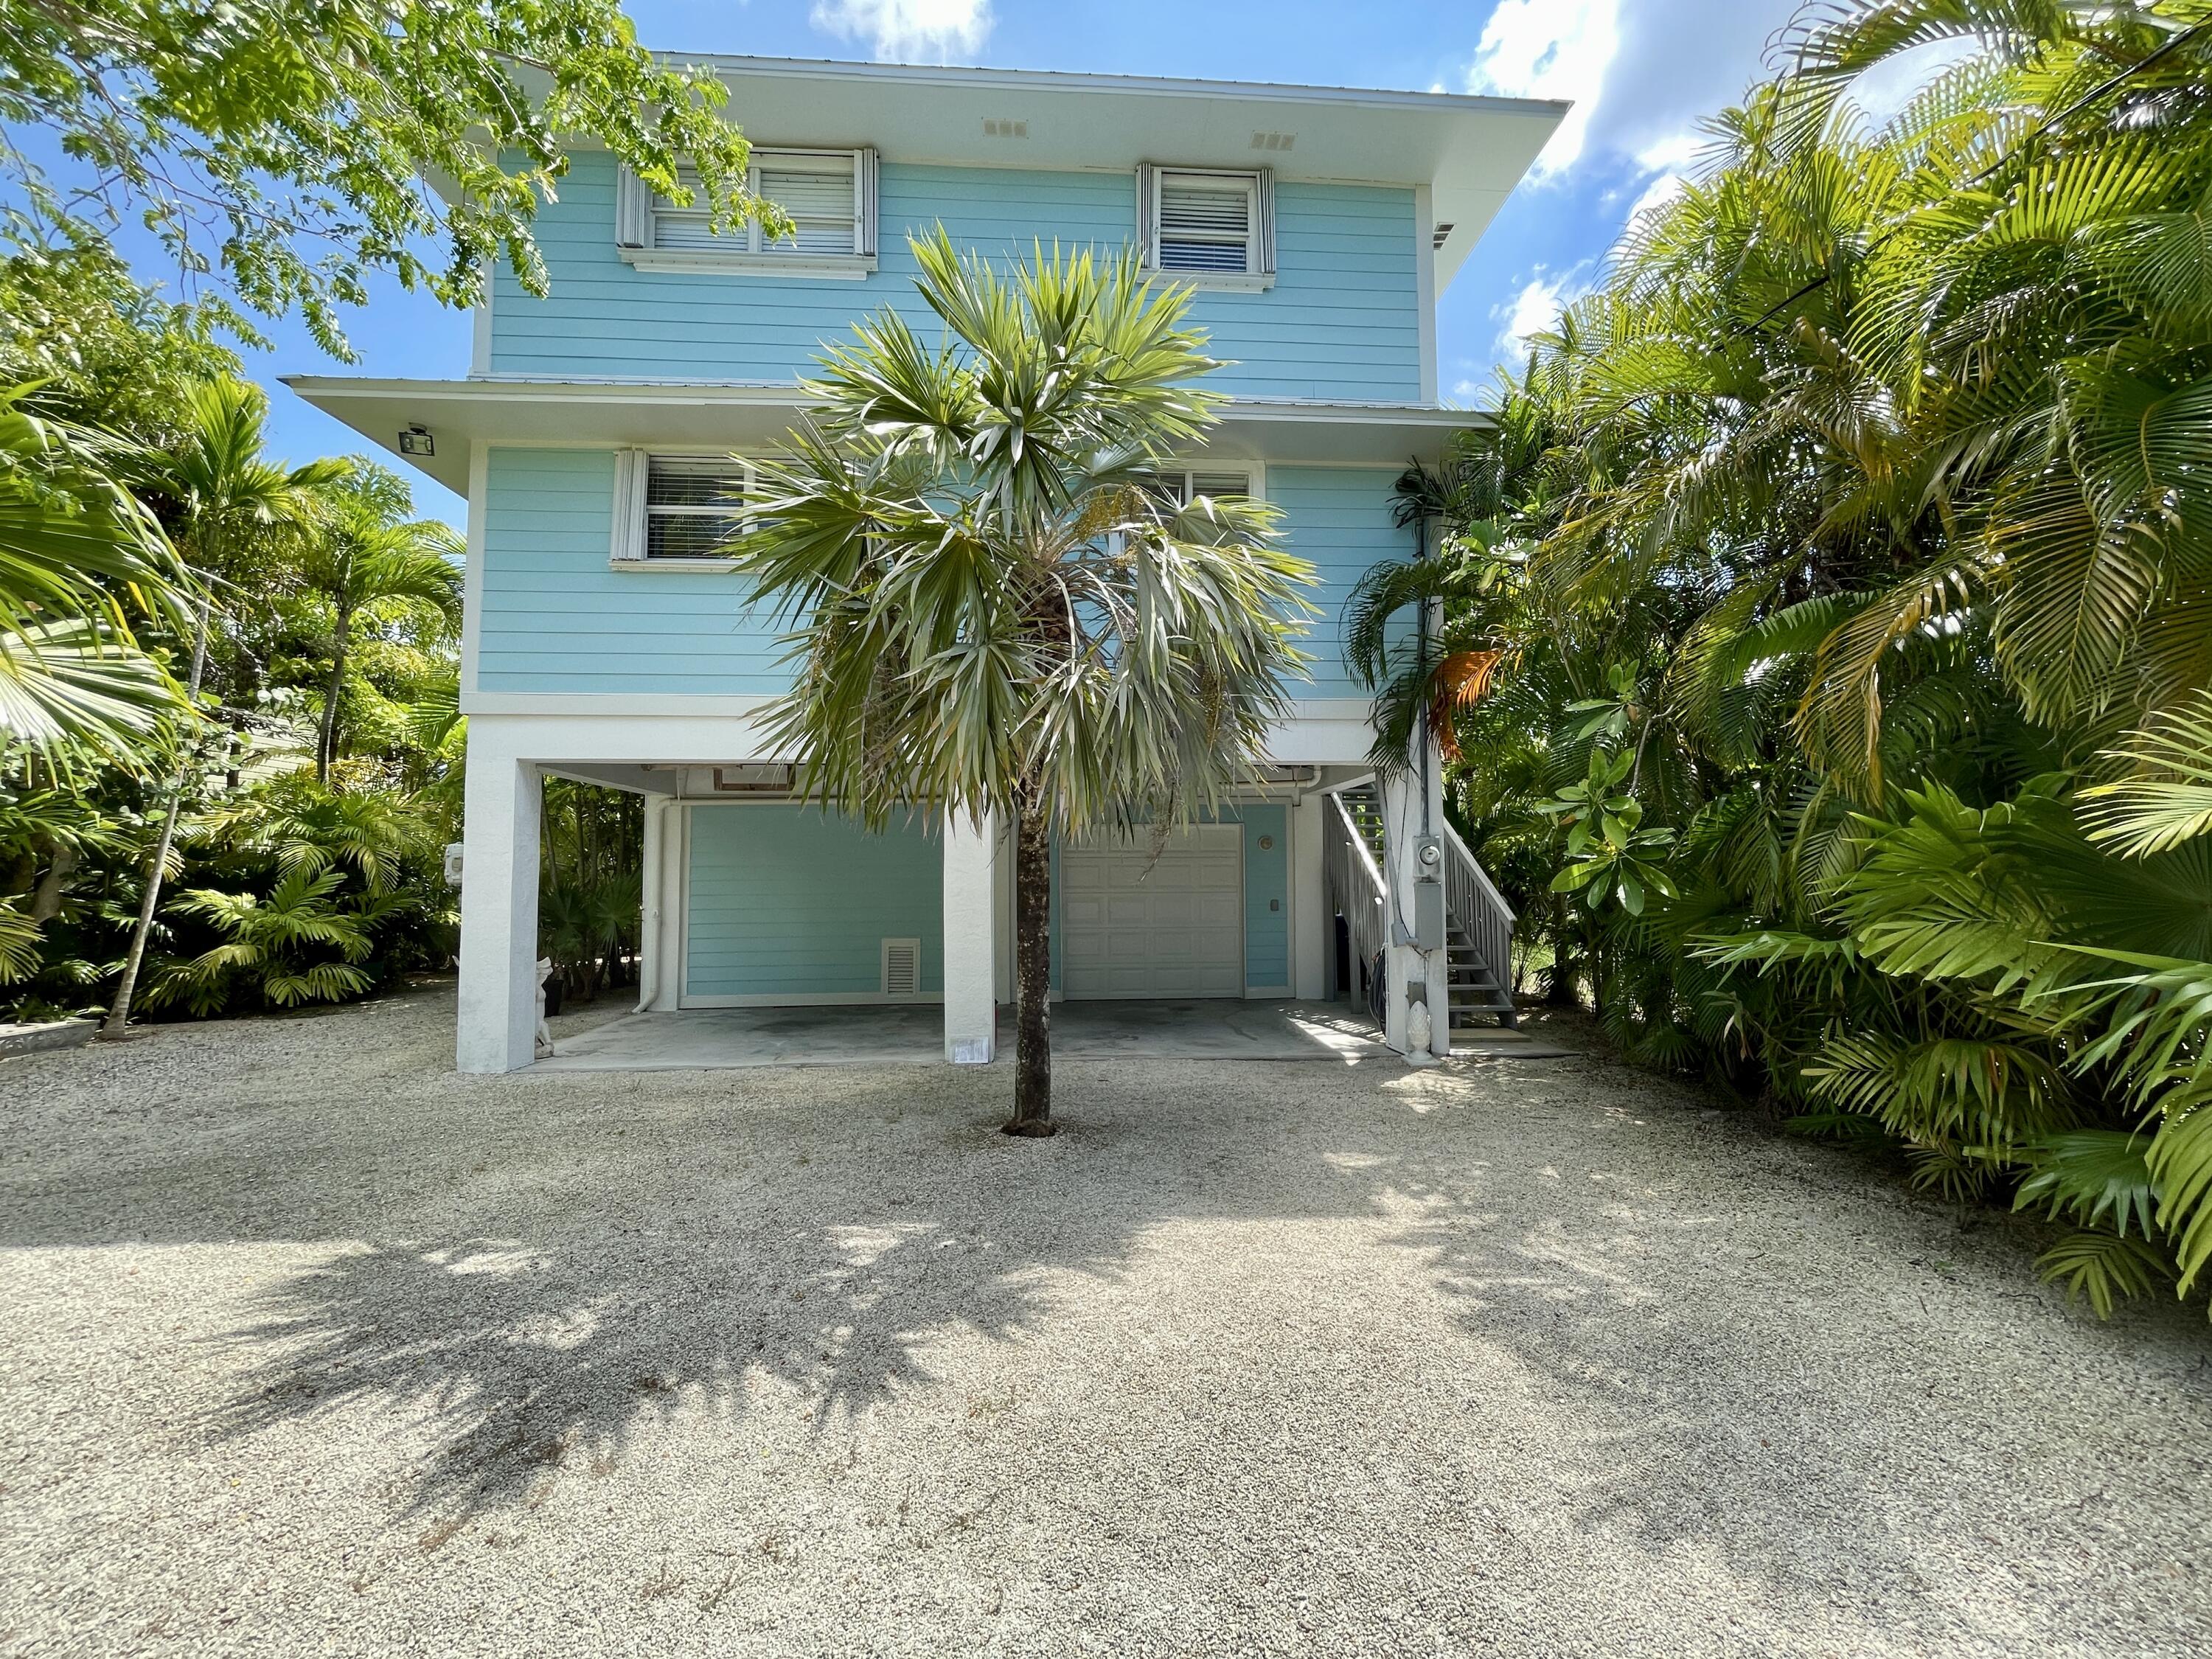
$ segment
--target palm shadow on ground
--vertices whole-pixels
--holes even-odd
[[[742,1417],[765,1396],[808,1401],[812,1435],[835,1440],[877,1407],[938,1388],[930,1349],[950,1337],[1018,1345],[1077,1312],[1084,1282],[1117,1279],[1150,1239],[1188,1224],[1227,1224],[1248,1238],[1342,1222],[1346,1272],[1418,1279],[1423,1313],[1404,1340],[1448,1346],[1468,1376],[1462,1411],[1469,1514],[1531,1501],[1557,1504],[1584,1528],[1660,1549],[1701,1540],[1756,1577],[1803,1588],[1805,1556],[1766,1525],[1777,1486],[1792,1490],[1826,1561],[1849,1555],[1869,1581],[1908,1587],[1948,1548],[1923,1523],[1967,1479],[2003,1468],[2041,1427],[1989,1404],[2008,1356],[1972,1350],[1926,1303],[1932,1281],[1872,1243],[1861,1261],[1819,1259],[1839,1209],[1914,1203],[1807,1149],[1755,1145],[1717,1155],[1744,1180],[1732,1212],[1683,1187],[1679,1144],[1662,1159],[1628,1109],[1591,1105],[1588,1078],[1509,1062],[1412,1079],[1395,1066],[1346,1071],[1326,1094],[1287,1095],[1279,1080],[1307,1068],[1231,1063],[1063,1076],[1066,1133],[1038,1145],[995,1136],[1008,1081],[902,1069],[434,1081],[395,1063],[347,1099],[262,1090],[245,1128],[173,1143],[159,1156],[32,1183],[0,1224],[3,1243],[311,1241],[316,1260],[254,1291],[250,1318],[212,1334],[234,1384],[191,1431],[220,1441],[368,1417],[428,1424],[435,1450],[408,1471],[404,1509],[457,1518],[518,1503],[540,1481],[620,1467],[636,1439],[681,1413]],[[2010,1297],[2047,1323],[2049,1304],[2008,1243],[1970,1260],[1954,1291]],[[2067,1338],[2083,1356],[2151,1340],[2202,1355],[2187,1314]],[[2152,1479],[2162,1449],[2115,1426],[2100,1448],[2115,1480]],[[1513,1426],[1571,1430],[1566,1457],[1498,1442]],[[2179,1436],[2212,1424],[2201,1383]],[[1499,1482],[1549,1480],[1534,1497]]]

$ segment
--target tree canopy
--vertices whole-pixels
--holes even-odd
[[[338,307],[366,300],[368,275],[384,270],[456,307],[476,303],[493,258],[505,259],[527,292],[545,292],[546,273],[531,234],[537,207],[557,191],[570,143],[601,143],[665,194],[703,196],[717,228],[784,219],[748,191],[748,145],[722,112],[726,94],[710,72],[665,64],[640,46],[618,0],[0,0],[0,121],[11,130],[0,166],[21,198],[11,216],[16,240],[38,248],[99,249],[128,221],[149,228],[185,274],[213,274],[250,311],[270,317],[298,308],[319,344],[346,356]]]

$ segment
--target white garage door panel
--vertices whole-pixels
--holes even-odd
[[[1241,830],[1232,826],[1200,826],[1170,841],[1155,860],[1147,843],[1069,848],[1061,857],[1062,969],[1065,994],[1071,998],[1235,997],[1243,995]]]

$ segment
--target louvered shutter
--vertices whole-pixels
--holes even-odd
[[[643,449],[623,449],[617,452],[612,505],[611,558],[623,562],[644,559],[646,550],[646,498],[649,458]]]
[[[1255,274],[1273,276],[1276,270],[1273,179],[1272,170],[1262,168],[1256,174],[1254,195],[1255,229],[1253,242]]]
[[[873,148],[865,148],[855,151],[856,189],[856,252],[864,257],[874,258],[878,251],[878,220],[879,210],[878,154]]]
[[[853,255],[859,247],[858,152],[837,153],[757,153],[757,193],[782,208],[793,223],[795,235],[764,245],[763,251],[805,255]]]
[[[638,249],[650,247],[653,239],[653,193],[635,172],[626,165],[618,167],[616,196],[616,242],[618,246]]]
[[[1156,252],[1157,237],[1156,219],[1159,168],[1146,163],[1138,167],[1137,230],[1140,263],[1147,270],[1158,270]]]

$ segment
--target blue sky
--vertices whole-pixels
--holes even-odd
[[[1738,96],[1759,70],[1769,39],[1794,10],[1794,0],[1117,0],[1112,4],[1019,0],[629,0],[642,41],[655,49],[970,64],[990,66],[1506,94],[1573,99],[1577,108],[1441,301],[1441,384],[1454,401],[1478,401],[1498,362],[1516,353],[1516,336],[1547,325],[1561,302],[1587,285],[1633,209],[1662,194],[1694,159],[1698,121]],[[275,385],[278,374],[308,372],[454,378],[467,372],[471,321],[386,283],[346,325],[362,361],[350,370],[331,361],[293,324],[274,327],[272,351],[251,356],[248,367],[271,390],[273,447],[289,460],[358,449],[358,437]],[[418,484],[422,510],[460,520],[462,503],[425,479]]]

